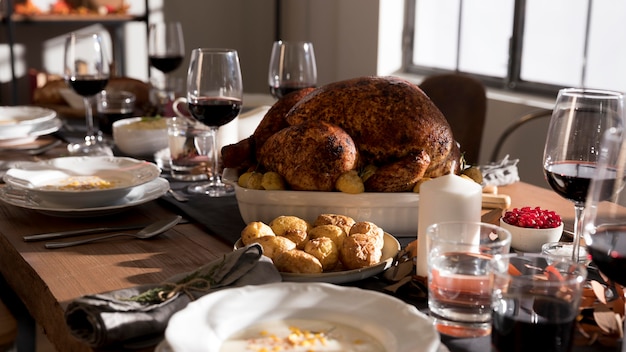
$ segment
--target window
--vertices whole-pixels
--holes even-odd
[[[626,29],[626,2],[617,0],[407,0],[408,15],[405,25],[404,65],[407,71],[424,75],[453,71],[472,74],[482,79],[488,86],[553,95],[562,87],[585,87],[626,91],[626,47],[621,35]]]

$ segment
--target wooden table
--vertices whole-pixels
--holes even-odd
[[[158,201],[154,201],[121,213],[103,218],[71,219],[47,216],[34,211],[19,208],[0,202],[0,272],[17,295],[21,299],[36,322],[42,326],[50,341],[61,351],[89,351],[89,347],[71,336],[64,319],[64,310],[71,300],[83,295],[120,289],[148,283],[160,282],[175,274],[192,270],[232,250],[230,245],[211,235],[195,224],[180,224],[153,240],[147,241],[122,239],[63,249],[49,250],[44,248],[42,242],[27,243],[21,239],[25,235],[98,226],[151,222],[173,212]],[[511,195],[513,208],[529,205],[552,209],[561,214],[568,225],[573,224],[573,205],[559,197],[549,190],[523,183],[518,183],[500,188],[500,193]]]

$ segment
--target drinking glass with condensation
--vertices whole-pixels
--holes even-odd
[[[477,222],[456,221],[435,223],[427,228],[426,233],[430,247],[428,259],[428,302],[430,313],[439,332],[446,335],[457,337],[474,337],[490,335],[491,327],[492,294],[490,261],[495,255],[508,253],[510,249],[511,235],[508,230],[492,224]]]
[[[585,264],[573,261],[571,257],[561,257],[535,253],[515,253],[495,257],[490,264],[494,277],[492,329],[491,336],[492,351],[504,352],[527,351],[546,351],[550,352],[571,351],[575,332],[575,326],[587,273]]]

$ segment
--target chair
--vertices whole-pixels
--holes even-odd
[[[451,73],[453,74],[440,74],[427,77],[419,86],[429,97],[444,115],[449,123],[456,141],[460,144],[460,148],[467,162],[472,165],[478,164],[485,120],[487,100],[485,86],[477,79],[465,74]]]
[[[510,135],[522,126],[529,122],[539,119],[539,118],[550,117],[553,111],[549,109],[540,109],[528,113],[522,116],[506,128],[499,137],[494,146],[492,153],[490,157],[490,162],[497,162],[502,147]]]

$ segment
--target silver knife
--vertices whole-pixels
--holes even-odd
[[[149,223],[145,223],[143,224],[138,224],[122,226],[110,227],[101,227],[95,228],[74,230],[31,235],[24,236],[23,239],[26,242],[31,242],[44,240],[51,239],[57,239],[75,236],[108,232],[124,231],[131,230],[140,229],[145,227],[149,225]],[[189,222],[184,219],[178,223],[181,224]]]

